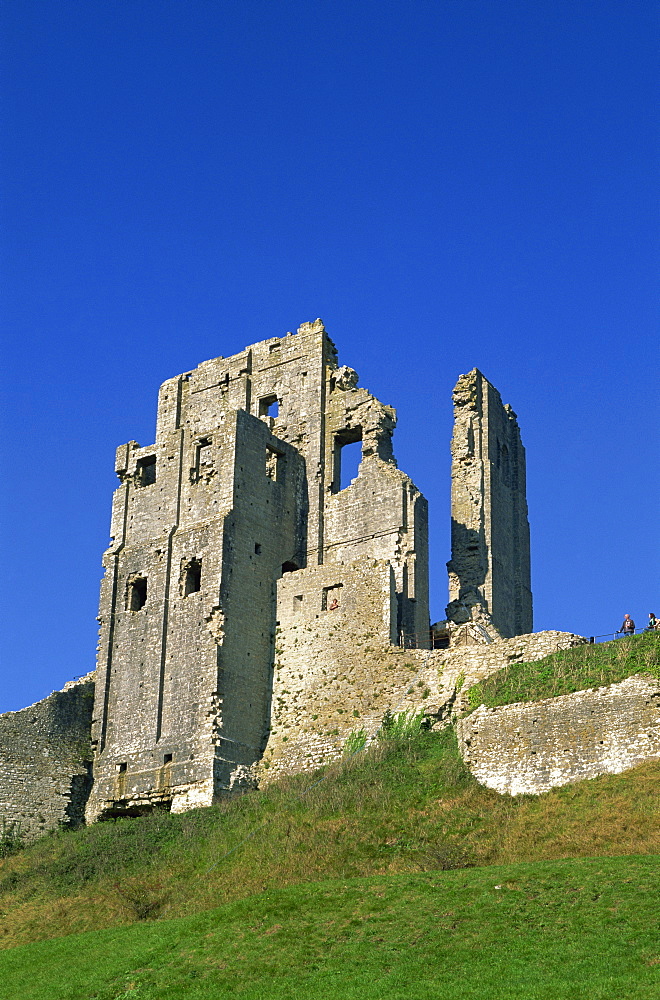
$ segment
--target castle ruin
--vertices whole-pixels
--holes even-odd
[[[217,795],[243,786],[263,753],[269,736],[278,599],[288,594],[283,615],[360,615],[359,594],[353,579],[368,566],[366,591],[379,594],[378,622],[387,642],[395,643],[400,632],[429,637],[427,529],[427,504],[410,479],[396,468],[391,441],[396,414],[360,387],[354,370],[338,366],[335,348],[320,321],[303,325],[294,336],[265,340],[230,358],[217,358],[165,383],[160,392],[155,446],[141,447],[134,441],[118,448],[116,469],[121,482],[114,496],[110,547],[105,555],[100,607],[101,632],[92,736],[95,750],[94,785],[87,812],[89,820],[158,803],[177,810],[212,802]],[[356,480],[341,490],[342,449],[351,442],[362,442],[362,459]]]
[[[336,350],[319,319],[282,338],[265,340],[230,358],[216,358],[165,383],[160,392],[155,446],[141,447],[134,441],[118,448],[116,469],[121,481],[113,501],[112,542],[105,556],[100,608],[101,627],[93,727],[94,784],[86,812],[89,820],[161,804],[178,812],[247,785],[270,740],[279,705],[273,706],[274,673],[301,659],[299,670],[328,659],[328,648],[342,643],[338,628],[359,648],[355,625],[389,648],[402,639],[417,649],[429,649],[427,503],[411,480],[397,468],[391,445],[396,413],[358,386],[357,372],[338,365]],[[478,371],[461,378],[456,393],[457,429],[454,441],[454,524],[449,615],[461,622],[469,615],[491,624],[505,637],[531,628],[528,533],[524,488],[524,455],[514,416]],[[357,477],[342,490],[341,469],[344,446],[361,441],[362,456]]]
[[[409,687],[413,672],[429,713],[439,719],[451,699],[451,676],[461,671],[454,647],[458,632],[475,647],[475,677],[499,661],[487,646],[532,631],[532,616],[524,453],[514,413],[477,369],[459,379],[454,395],[456,421],[452,450],[452,545],[447,622],[429,626],[427,503],[410,478],[397,468],[391,444],[397,414],[359,386],[355,370],[338,364],[337,352],[320,319],[282,337],[264,340],[229,358],[218,357],[164,383],[160,390],[155,444],[143,447],[133,441],[117,449],[116,469],[120,482],[113,498],[111,544],[105,554],[99,616],[100,631],[92,724],[93,780],[86,807],[86,821],[139,813],[158,806],[179,812],[268,780],[278,773],[314,767],[340,752],[347,734],[358,725],[375,726],[385,710],[418,705]],[[362,456],[356,478],[342,482],[342,450],[359,442]]]

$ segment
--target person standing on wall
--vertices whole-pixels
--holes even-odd
[[[656,617],[654,613],[649,613],[649,619],[647,629],[650,630],[657,630],[660,623]]]
[[[624,616],[623,622],[621,627],[618,631],[619,633],[623,633],[624,636],[632,636],[635,631],[635,624],[627,612]]]

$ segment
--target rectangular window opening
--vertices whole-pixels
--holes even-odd
[[[270,447],[266,447],[266,474],[269,479],[276,482],[283,482],[284,478],[285,458],[283,454]]]
[[[345,430],[335,435],[334,448],[334,470],[332,486],[332,492],[337,493],[350,486],[352,481],[357,478],[362,458],[362,427]]]
[[[133,612],[137,612],[143,609],[147,600],[147,578],[139,575],[133,575],[128,581],[126,608]]]
[[[331,611],[338,610],[341,606],[341,591],[344,585],[340,583],[335,585],[323,588],[322,595],[322,602],[321,607],[322,611]]]
[[[121,762],[116,765],[116,769],[118,773],[125,773],[127,770],[127,762]]]
[[[213,466],[212,447],[212,439],[207,437],[200,439],[197,445],[196,460],[196,468],[199,475],[205,468]]]
[[[259,543],[255,543],[254,548],[255,555],[256,554],[261,554],[262,548],[261,544]]]
[[[259,417],[276,419],[279,414],[279,401],[277,395],[271,393],[270,395],[260,398],[258,405],[258,413]]]
[[[156,455],[150,455],[138,460],[136,467],[136,484],[141,487],[145,487],[156,483]]]
[[[186,597],[201,590],[201,581],[202,563],[201,559],[194,558],[183,562],[180,583],[180,590],[181,596]]]
[[[296,614],[301,612],[303,604],[304,595],[294,595],[293,602],[293,609]]]
[[[164,753],[163,761],[164,765],[171,763],[173,759],[173,754],[171,753],[166,753],[165,755]]]

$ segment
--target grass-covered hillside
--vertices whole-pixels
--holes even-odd
[[[143,923],[29,945],[0,953],[0,995],[6,1000],[335,1000],[649,1000],[660,995],[660,953],[657,906],[657,858],[633,857],[544,862],[464,870],[342,879],[283,887],[182,919]]]
[[[466,770],[457,751],[452,729],[384,741],[317,777],[298,776],[224,804],[179,815],[161,813],[93,825],[87,829],[48,836],[0,863],[0,941],[6,947],[40,939],[147,919],[185,915],[275,888],[327,879],[426,872],[457,868],[600,855],[660,853],[659,763],[653,761],[633,771],[560,788],[541,796],[506,797],[479,785]]]
[[[11,836],[4,839],[0,868],[0,996],[9,1000],[167,1000],[181,997],[316,998],[491,998],[615,1000],[660,995],[657,900],[660,841],[660,762],[651,761],[628,772],[574,784],[537,796],[507,797],[478,785],[462,763],[451,727],[437,732],[393,726],[372,746],[316,774],[290,778],[209,809],[104,822],[77,832],[58,832],[11,854]],[[539,698],[615,681],[634,673],[658,674],[658,637],[644,636],[554,654],[538,664],[517,664],[479,687],[495,704]]]
[[[467,699],[472,709],[484,704],[490,707],[525,701],[534,701],[615,683],[635,674],[644,674],[660,679],[660,632],[646,632],[637,636],[621,638],[607,643],[579,646],[556,652],[536,662],[512,664],[467,690]]]

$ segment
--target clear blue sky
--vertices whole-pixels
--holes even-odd
[[[153,442],[157,389],[165,378],[322,316],[344,362],[359,370],[362,385],[398,410],[397,461],[429,498],[431,513],[432,617],[443,618],[449,550],[449,451],[452,388],[459,374],[478,366],[517,412],[527,453],[536,627],[599,634],[617,629],[626,611],[639,622],[660,609],[658,487],[659,449],[656,170],[652,117],[657,21],[652,3],[527,0],[180,0],[17,0],[2,7],[4,124],[2,269],[4,289],[2,635],[0,710],[21,708],[93,667],[101,553],[107,546],[115,446],[130,439]]]

